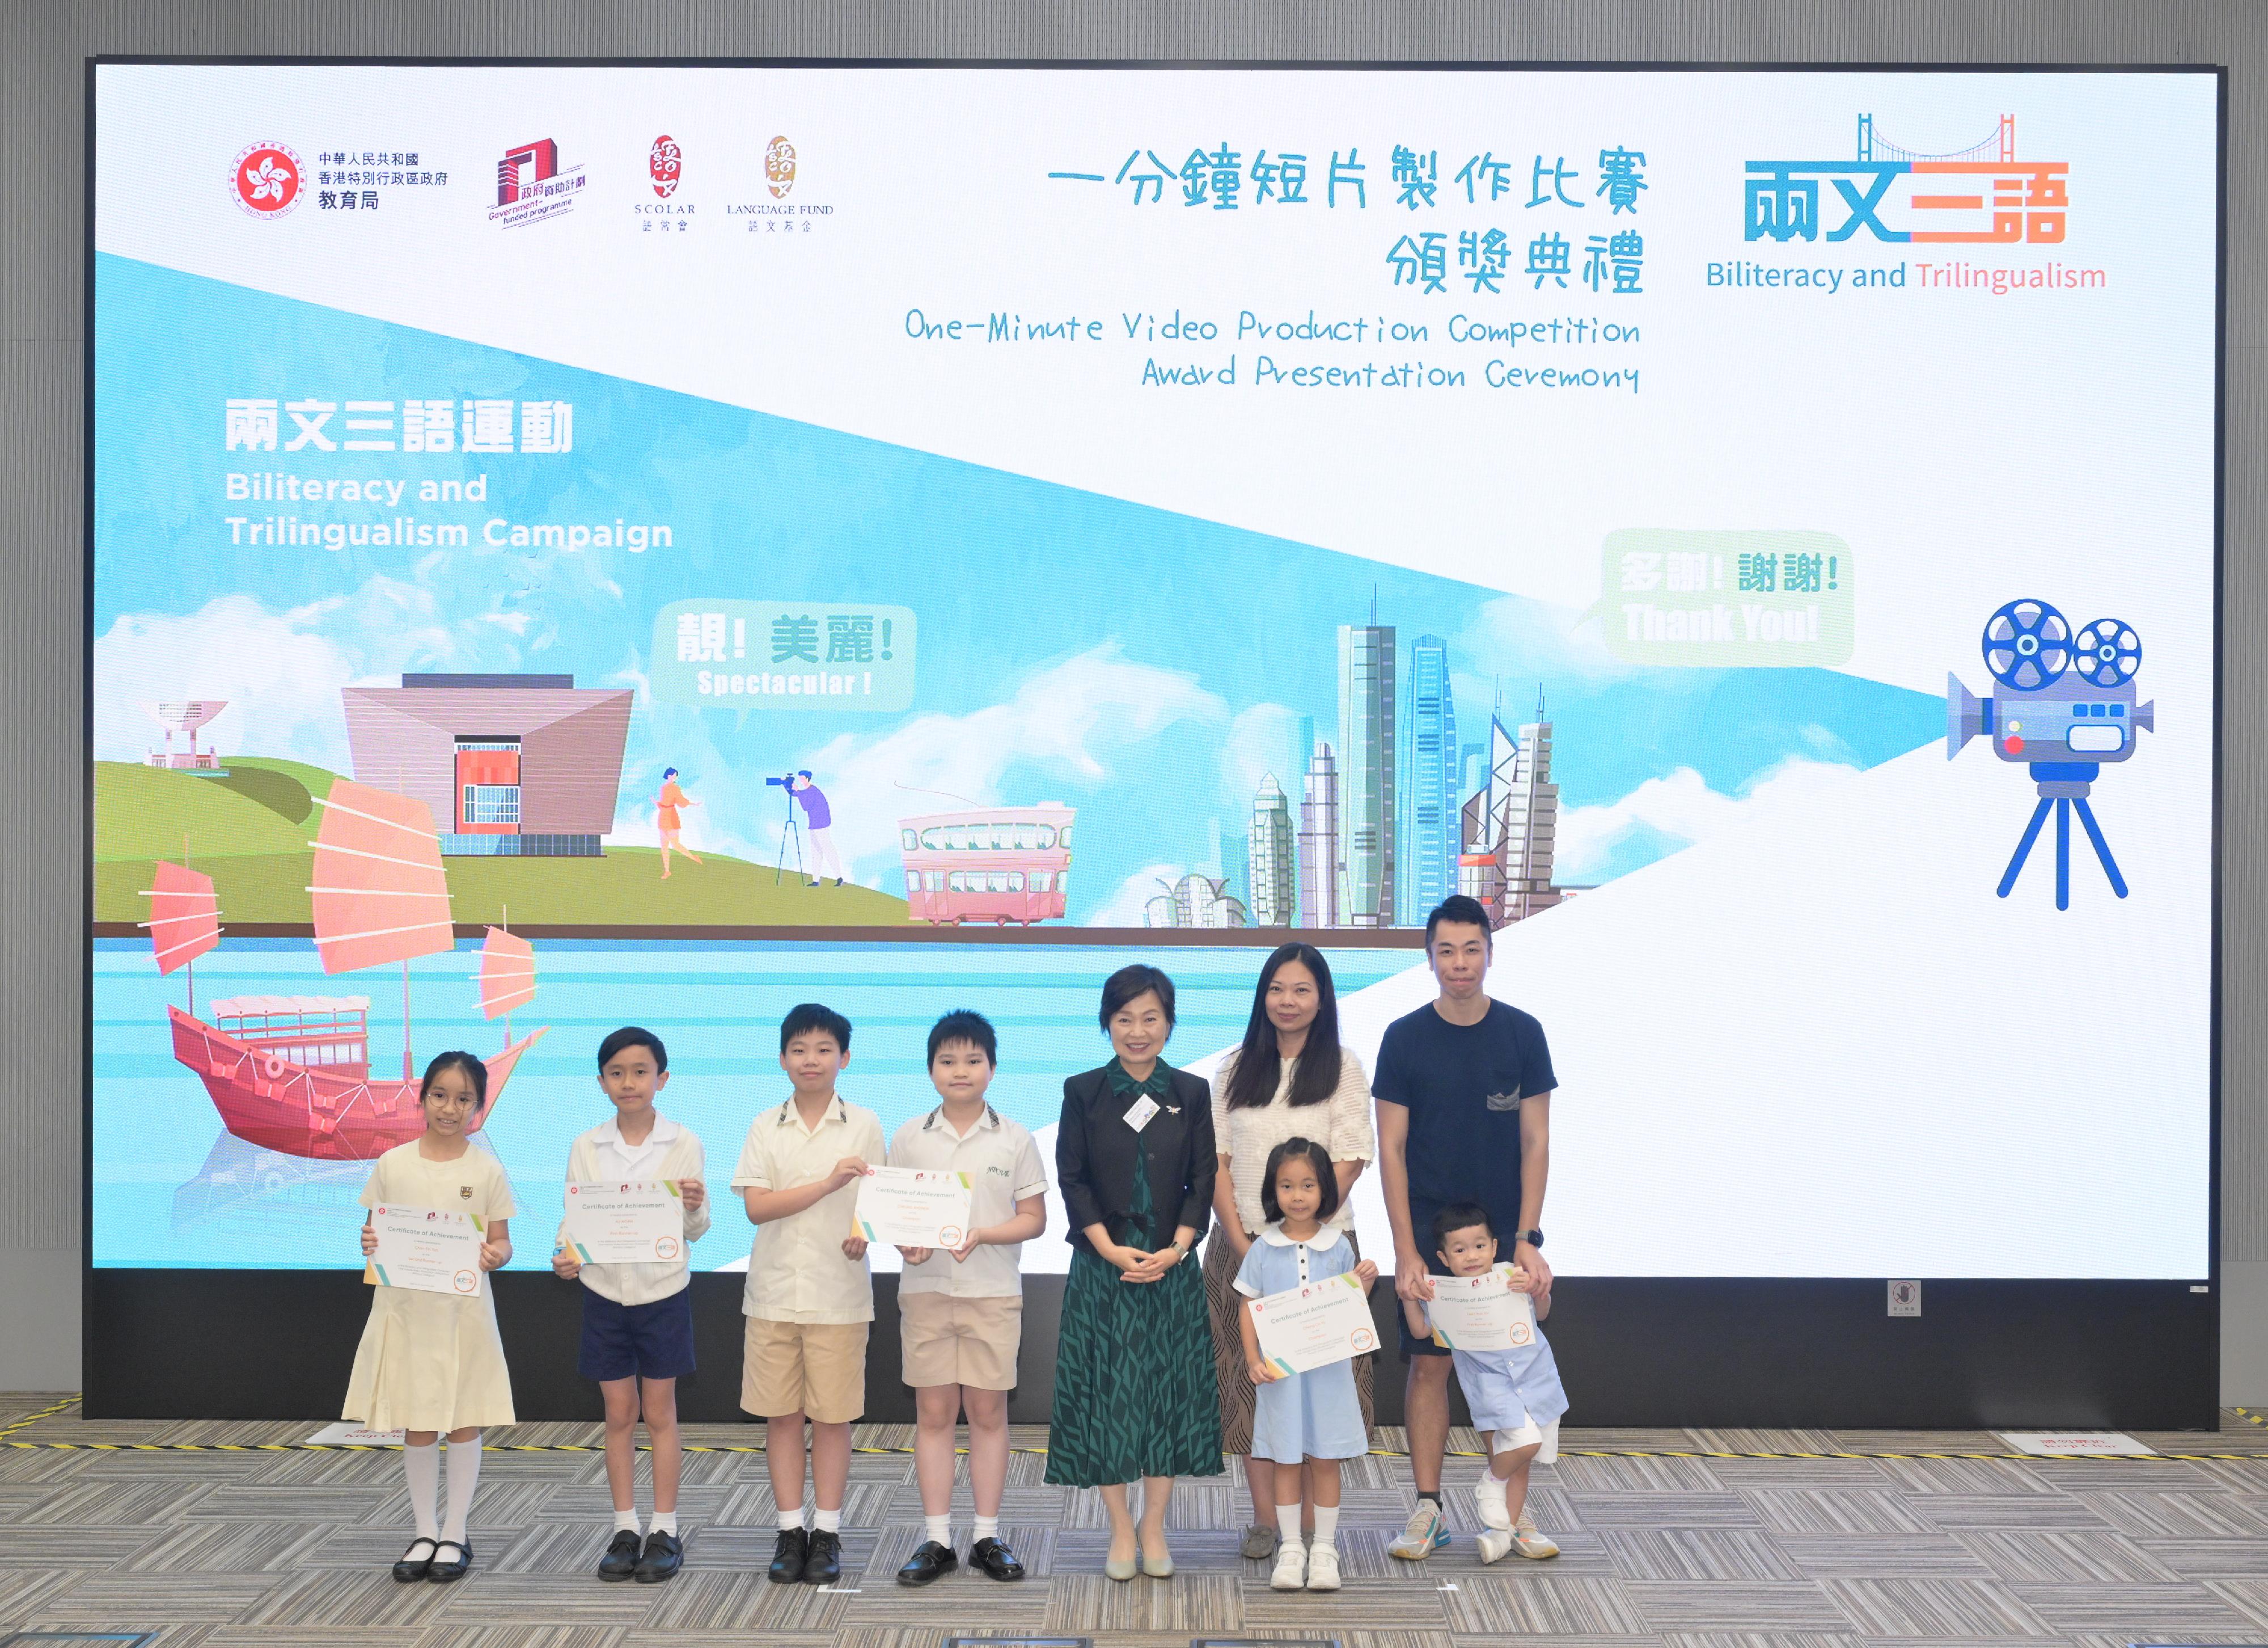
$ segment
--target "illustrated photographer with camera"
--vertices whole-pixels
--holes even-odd
[[[831,839],[831,810],[826,793],[814,783],[810,769],[800,769],[786,776],[766,778],[766,784],[784,788],[792,805],[788,822],[792,831],[794,822],[792,807],[799,804],[804,814],[804,830],[811,844],[811,857],[807,868],[799,851],[798,867],[805,872],[809,887],[820,887],[823,874],[831,873],[838,887],[843,885],[844,876],[840,858]],[[784,867],[786,842],[784,832],[780,864]]]

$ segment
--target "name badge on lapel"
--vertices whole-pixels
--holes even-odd
[[[1126,1112],[1123,1118],[1129,1128],[1138,1133],[1160,1113],[1160,1107],[1147,1093],[1139,1096],[1137,1100]]]

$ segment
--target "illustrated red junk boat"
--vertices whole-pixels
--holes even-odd
[[[196,1017],[192,967],[188,1011],[168,1006],[175,1058],[202,1079],[231,1135],[284,1154],[315,1159],[371,1159],[423,1129],[411,1041],[409,961],[454,947],[446,880],[430,813],[421,802],[339,779],[323,801],[311,888],[315,944],[328,975],[400,961],[402,971],[402,1075],[399,1080],[370,1075],[367,997],[244,997],[212,1003],[210,1024]],[[178,864],[160,863],[147,925],[161,975],[188,965],[219,942],[219,911],[211,878]],[[479,981],[482,1013],[493,1019],[533,999],[536,986],[533,951],[526,940],[492,926],[482,949]],[[514,1042],[507,1016],[504,1048],[488,1057],[487,1106],[476,1126],[491,1117],[517,1062],[546,1031],[541,1028]]]

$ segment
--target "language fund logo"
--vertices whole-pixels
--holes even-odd
[[[580,166],[561,170],[556,141],[543,139],[520,144],[506,151],[497,164],[496,204],[489,214],[491,221],[506,227],[519,226],[563,214],[571,209],[586,180]]]
[[[232,173],[232,188],[239,207],[255,218],[272,219],[287,214],[298,204],[304,174],[297,154],[279,143],[263,142],[249,145],[236,156]]]
[[[651,186],[656,196],[666,199],[675,193],[681,180],[682,158],[681,145],[668,135],[663,135],[655,139],[650,151],[648,166]]]
[[[767,144],[764,159],[764,174],[770,194],[776,198],[785,198],[794,187],[797,173],[797,155],[793,144],[784,136],[776,136]]]
[[[1859,114],[1852,160],[1751,160],[1745,163],[1744,239],[1779,241],[1845,243],[1863,231],[1875,242],[1897,243],[2060,245],[2068,225],[2068,161],[2017,159],[2014,115],[2003,114],[1988,136],[1964,149],[1935,154],[1909,148],[1881,133],[1872,114]]]

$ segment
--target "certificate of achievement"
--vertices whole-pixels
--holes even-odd
[[[646,1263],[674,1262],[686,1255],[682,1195],[673,1181],[571,1182],[565,1188],[567,1240],[582,1263]]]
[[[437,1292],[462,1297],[478,1297],[484,1286],[479,1258],[485,1226],[476,1216],[466,1212],[396,1204],[380,1204],[372,1210],[372,1222],[378,1241],[367,1278],[379,1285]]]
[[[1251,1308],[1262,1358],[1284,1373],[1302,1372],[1378,1349],[1379,1337],[1365,1290],[1357,1276],[1348,1273],[1251,1300]]]
[[[971,1181],[968,1174],[954,1171],[883,1167],[876,1168],[860,1181],[855,1211],[860,1231],[867,1240],[906,1247],[956,1249],[967,1240],[971,1214]]]
[[[1435,1343],[1454,1350],[1490,1351],[1527,1348],[1536,1343],[1536,1326],[1530,1296],[1510,1286],[1513,1267],[1506,1262],[1479,1275],[1462,1277],[1433,1276],[1434,1297],[1426,1306]]]

